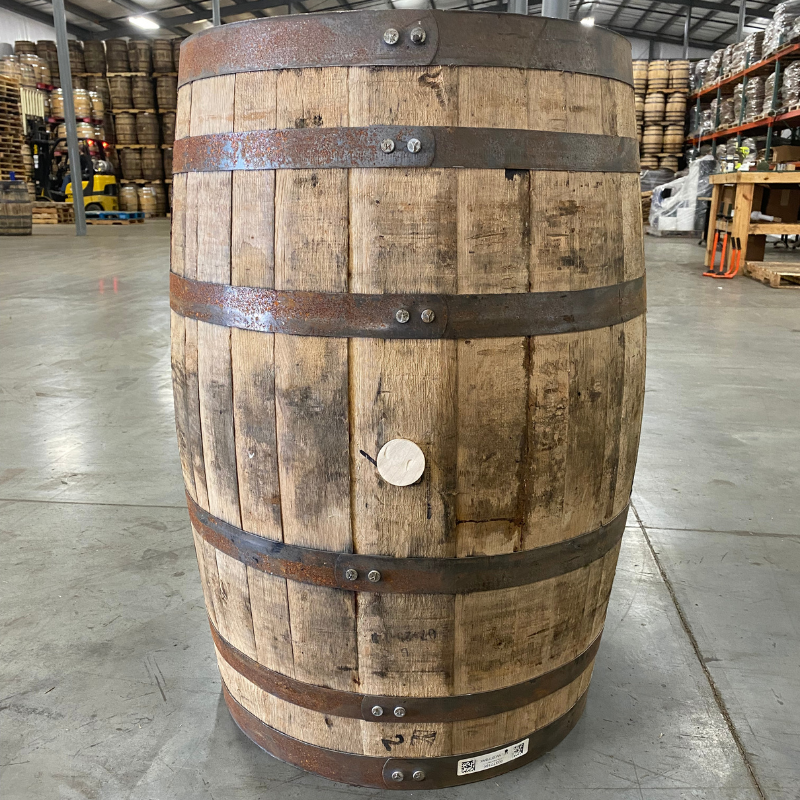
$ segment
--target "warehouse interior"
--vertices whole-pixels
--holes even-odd
[[[455,799],[663,800],[800,800],[800,425],[800,255],[800,1],[509,0],[101,0],[0,0],[0,442],[0,509],[5,568],[1,588],[0,796],[5,800],[150,800],[387,797],[391,791],[433,788],[390,765],[393,740],[384,738],[386,785],[378,788],[320,776],[317,762],[274,758],[248,739],[223,692],[214,619],[187,509],[197,498],[184,480],[186,461],[174,396],[176,306],[170,307],[171,235],[183,238],[192,186],[173,164],[173,147],[190,129],[180,95],[187,37],[237,22],[350,11],[488,12],[569,20],[589,38],[604,28],[627,39],[631,50],[629,121],[608,123],[607,100],[551,102],[555,131],[583,131],[573,121],[602,116],[611,127],[585,130],[633,137],[642,217],[612,207],[609,217],[565,228],[564,210],[543,210],[527,241],[543,232],[569,269],[579,260],[568,253],[606,252],[618,226],[642,232],[647,280],[647,350],[641,435],[627,520],[583,715],[565,739],[528,764],[474,783],[444,786],[428,796]],[[502,662],[503,622],[495,619],[483,637]],[[508,225],[486,205],[488,239],[508,236]],[[210,191],[210,228],[227,213]],[[255,216],[246,222],[251,242],[265,230]],[[72,186],[70,164],[81,162],[82,187]],[[507,258],[488,241],[490,258]],[[423,219],[411,235],[429,235]],[[505,169],[509,187],[520,170]]]

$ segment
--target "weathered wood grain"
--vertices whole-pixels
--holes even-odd
[[[173,367],[181,462],[189,492],[210,512],[264,537],[332,551],[414,556],[466,557],[534,548],[587,532],[617,515],[629,500],[643,403],[644,319],[576,334],[462,341],[339,339],[259,334],[174,318]],[[638,176],[594,173],[419,169],[415,170],[291,170],[176,175],[172,267],[178,274],[223,283],[327,292],[494,293],[585,289],[643,275]],[[578,571],[520,588],[458,596],[353,593],[301,584],[246,568],[195,537],[208,614],[224,638],[267,667],[306,682],[361,693],[432,696],[488,691],[535,677],[576,658],[602,630],[619,548]],[[468,67],[337,68],[248,73],[198,81],[179,92],[178,136],[237,130],[402,124],[524,128],[626,136],[636,133],[632,89],[615,81],[576,74]],[[376,756],[424,757],[476,751],[521,738],[566,712],[588,687],[591,666],[569,686],[514,712],[461,723],[392,724],[325,716],[270,697],[219,660],[221,673],[234,697],[266,723],[298,739],[325,747]],[[382,446],[396,437],[416,442],[426,457],[422,479],[408,487],[382,481],[374,463]]]

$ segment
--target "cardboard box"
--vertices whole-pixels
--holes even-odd
[[[800,188],[792,185],[788,186],[774,185],[770,186],[755,186],[752,208],[753,211],[760,211],[764,214],[780,218],[781,222],[790,223],[798,222],[798,214],[800,210]]]
[[[800,146],[781,145],[773,148],[771,151],[772,163],[780,163],[800,161]]]

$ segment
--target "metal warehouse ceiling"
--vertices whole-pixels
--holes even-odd
[[[646,0],[625,0],[589,2],[585,0],[571,0],[571,19],[593,16],[596,23],[632,37],[682,44],[687,8],[691,10],[690,45],[714,49],[735,41],[739,3],[722,0],[674,0],[670,2],[650,2]],[[70,31],[80,38],[107,38],[132,35],[140,37],[147,34],[129,23],[128,16],[146,15],[161,26],[161,30],[149,32],[151,36],[184,36],[210,26],[211,0],[94,0],[67,0],[65,4]],[[284,14],[374,8],[422,8],[503,11],[507,10],[507,0],[291,0],[221,0],[222,21],[227,22]],[[46,22],[52,22],[52,4],[46,0],[0,0],[0,7]],[[745,33],[763,28],[772,15],[777,2],[751,2],[747,9]],[[529,14],[541,13],[541,2],[530,2]]]

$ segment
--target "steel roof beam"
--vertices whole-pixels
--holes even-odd
[[[24,17],[40,22],[54,28],[54,20],[52,15],[38,9],[33,8],[16,0],[0,0],[0,7]],[[67,28],[68,32],[81,38],[93,39],[96,33],[73,23],[67,23]],[[88,21],[93,21],[82,15],[81,16]],[[70,8],[70,13],[74,13]]]

